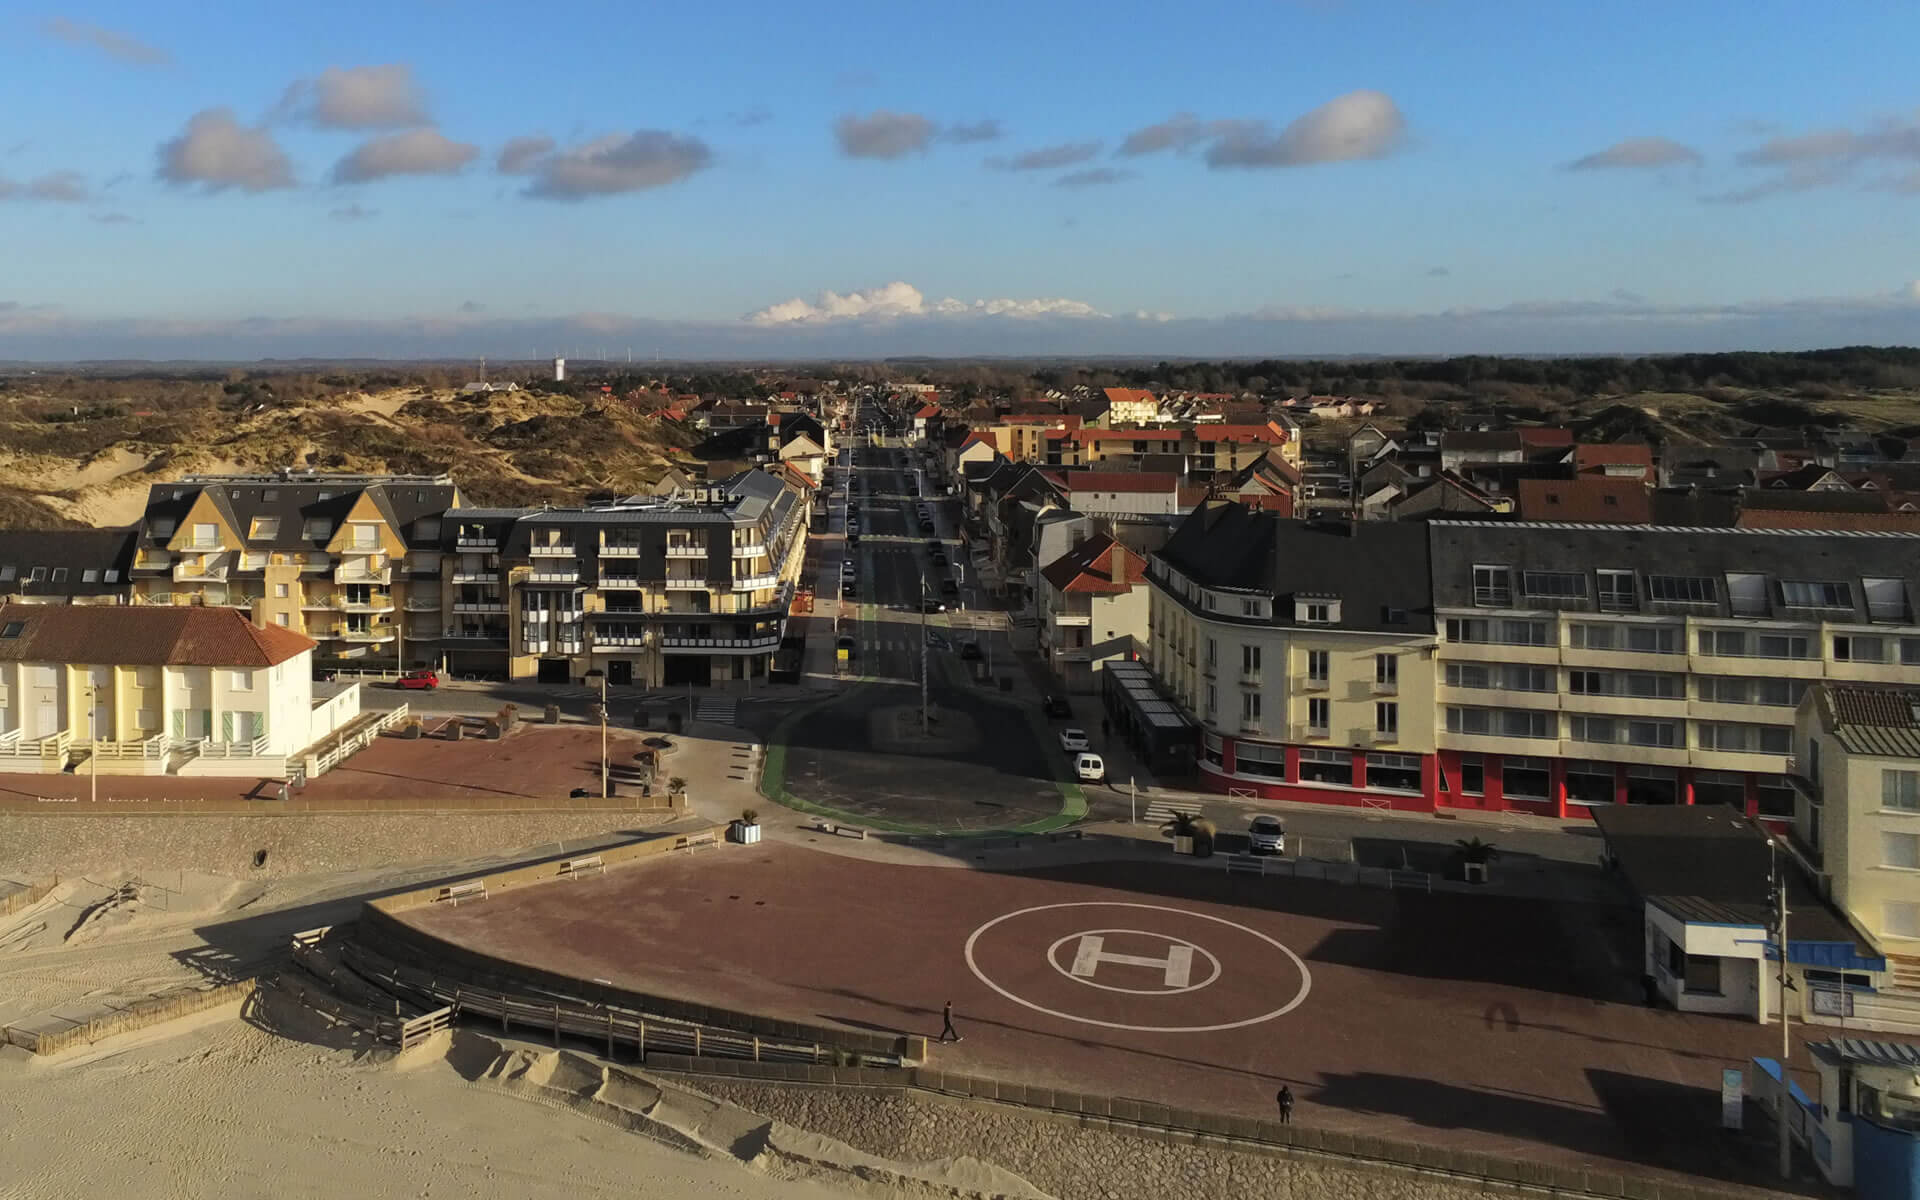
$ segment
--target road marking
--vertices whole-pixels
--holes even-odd
[[[1220,960],[1202,945],[1165,934],[1141,930],[1116,928],[1085,931],[1058,939],[1046,952],[1049,964],[1074,982],[1107,991],[1154,996],[1171,995],[1200,990],[1216,981],[1222,973]],[[1161,967],[1165,986],[1158,988],[1134,988],[1098,982],[1094,977],[1101,962],[1148,968]],[[1105,952],[1104,943],[1106,934],[1123,934],[1168,942],[1168,956],[1159,959]],[[1209,973],[1198,982],[1191,982],[1193,961],[1196,953],[1207,962]],[[1068,967],[1062,968],[1060,950],[1069,943],[1075,943],[1074,962]]]
[[[1303,959],[1278,940],[1240,923],[1202,913],[1165,906],[1125,902],[1086,901],[1036,905],[1003,914],[980,925],[968,937],[964,946],[964,959],[975,977],[997,994],[1032,1011],[1086,1025],[1118,1030],[1157,1033],[1198,1033],[1231,1030],[1263,1023],[1289,1013],[1305,1001],[1311,989],[1311,975]],[[1101,1020],[1047,1007],[1025,998],[999,984],[979,966],[975,950],[983,935],[1005,922],[1034,913],[1077,908],[1113,908],[1170,913],[1235,929],[1271,946],[1292,962],[1302,978],[1297,993],[1286,1003],[1261,1014],[1239,1021],[1200,1025],[1146,1025]],[[1053,950],[1082,935],[1077,933],[1055,942],[1047,954],[1056,971],[1073,976],[1053,960]],[[1110,990],[1122,990],[1081,977],[1076,981]],[[1173,944],[1185,941],[1167,934],[1155,935]],[[1147,994],[1155,996],[1182,994],[1156,990]],[[1087,933],[1132,932],[1123,930],[1094,930]],[[1186,990],[1198,990],[1191,983]]]

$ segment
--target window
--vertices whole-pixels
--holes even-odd
[[[10,621],[0,627],[0,639],[17,639],[24,632],[25,622],[19,621]]]
[[[1321,650],[1312,650],[1307,652],[1307,677],[1310,682],[1325,684],[1329,678],[1329,652]]]
[[[170,538],[175,531],[176,523],[173,518],[157,518],[150,523],[150,535],[157,540]],[[178,499],[178,492],[174,498]]]
[[[9,581],[13,581],[16,577],[17,569],[15,565],[11,564],[0,565],[0,582]]]
[[[1876,622],[1905,623],[1909,610],[1904,579],[1864,578],[1862,583],[1868,610],[1869,620]]]
[[[1246,678],[1258,678],[1262,670],[1261,647],[1254,645],[1242,645],[1242,676]]]
[[[1261,719],[1262,707],[1262,698],[1259,692],[1250,691],[1242,693],[1242,717],[1243,725],[1257,727]]]
[[[1679,733],[1679,727],[1676,722],[1636,720],[1627,722],[1627,742],[1633,745],[1647,747],[1671,747],[1685,744]]]
[[[238,692],[247,692],[252,690],[252,672],[245,670],[234,670],[229,672],[229,689]]]
[[[1569,802],[1587,806],[1615,803],[1616,782],[1614,769],[1611,763],[1579,760],[1570,760],[1565,764],[1564,781]]]
[[[1446,717],[1448,732],[1464,734],[1533,738],[1549,738],[1557,735],[1557,715],[1543,711],[1457,707],[1448,707]]]
[[[283,612],[281,613],[276,613],[274,618],[277,625],[284,627],[290,626],[290,621],[289,614]]]
[[[1375,682],[1382,685],[1397,685],[1397,656],[1392,654],[1375,654],[1376,677]]]
[[[1715,582],[1711,577],[1687,577],[1651,575],[1647,581],[1648,598],[1653,602],[1692,604],[1713,604],[1717,598]]]
[[[1845,582],[1825,581],[1804,581],[1782,580],[1780,584],[1783,602],[1789,608],[1804,608],[1853,609],[1852,587]]]
[[[1224,743],[1218,735],[1211,733],[1203,733],[1200,756],[1202,760],[1217,767],[1224,765],[1223,747]]]
[[[1307,623],[1325,624],[1332,622],[1332,606],[1325,602],[1307,602],[1300,606],[1301,615],[1300,619]]]
[[[1920,812],[1920,771],[1887,769],[1882,771],[1883,783],[1882,808],[1907,812]]]
[[[1670,627],[1646,626],[1628,626],[1626,633],[1626,648],[1630,651],[1642,653],[1684,653],[1682,630]]]
[[[35,566],[30,569],[28,582],[42,582],[46,580],[47,569],[42,566]]]
[[[1215,684],[1209,683],[1205,687],[1206,707],[1206,715],[1211,718],[1217,711],[1217,696]]]
[[[1205,666],[1213,669],[1217,664],[1217,645],[1215,639],[1210,637],[1205,640]]]
[[[303,525],[303,537],[312,540],[318,540],[330,537],[332,530],[332,523],[330,519],[324,518],[312,518],[305,521]]]
[[[1804,659],[1809,657],[1809,640],[1805,636],[1760,634],[1757,639],[1759,657],[1785,659]]]
[[[82,583],[98,583],[100,573],[98,569],[89,568],[83,569],[82,578]]]
[[[1376,715],[1376,734],[1397,738],[1398,724],[1398,702],[1381,701],[1375,703]]]
[[[1463,755],[1459,761],[1459,790],[1462,794],[1479,795],[1484,794],[1484,764],[1479,755]]]
[[[1911,870],[1920,870],[1920,834],[1899,832],[1882,832],[1882,865],[1891,868]]]
[[[1546,799],[1549,794],[1550,779],[1547,759],[1524,756],[1508,756],[1503,759],[1502,770],[1502,789],[1508,796],[1536,799]]]
[[[1598,583],[1598,602],[1601,609],[1631,611],[1638,608],[1634,574],[1631,570],[1601,569],[1596,571]]]
[[[1451,642],[1469,643],[1524,645],[1549,645],[1549,623],[1544,621],[1510,620],[1490,620],[1478,618],[1449,618],[1446,623],[1447,640]]]
[[[279,524],[279,517],[256,517],[251,521],[248,535],[250,539],[271,539],[278,536]]]
[[[1308,723],[1310,736],[1327,736],[1330,726],[1330,701],[1324,698],[1311,698],[1308,702]]]
[[[285,583],[277,583],[275,586],[275,598],[288,598],[290,594],[289,585]]]
[[[1901,638],[1900,643],[1901,665],[1920,665],[1920,638]]]
[[[1746,573],[1729,573],[1726,577],[1729,603],[1733,614],[1739,616],[1766,616],[1768,611],[1765,575]]]
[[[1262,615],[1260,602],[1252,599],[1242,599],[1242,615],[1249,617],[1258,617]]]
[[[1401,608],[1383,607],[1381,619],[1382,624],[1406,624],[1408,620],[1407,610]]]
[[[218,537],[216,525],[209,523],[195,523],[192,528],[191,545],[195,547],[212,547],[218,545]]]
[[[1285,747],[1241,741],[1236,746],[1235,774],[1256,776],[1276,780],[1285,780]]]
[[[1523,591],[1530,598],[1561,599],[1584,599],[1586,595],[1586,580],[1583,574],[1569,572],[1523,571],[1522,576]]]
[[[1885,658],[1885,641],[1878,636],[1844,635],[1836,634],[1833,638],[1833,654],[1836,661],[1872,663],[1882,662]]]
[[[1684,955],[1683,989],[1688,994],[1696,993],[1717,995],[1721,993],[1721,960],[1718,956]]]
[[[1303,748],[1298,751],[1300,781],[1305,782],[1353,786],[1353,759],[1350,753],[1340,750],[1309,748]]]
[[[118,582],[120,575],[119,569],[108,569],[104,572],[103,581],[107,583],[113,583]]]
[[[1569,645],[1573,648],[1593,650],[1609,650],[1616,647],[1616,627],[1611,625],[1585,624],[1573,624],[1569,631]]]
[[[51,573],[51,582],[58,583],[66,582],[68,575],[68,568],[62,567],[54,567]]]
[[[1700,722],[1696,724],[1696,737],[1699,748],[1726,752],[1749,753],[1788,754],[1791,750],[1791,731],[1790,727],[1726,723]]]
[[[1367,787],[1380,789],[1418,793],[1422,790],[1421,777],[1421,758],[1416,755],[1385,753],[1368,753],[1365,759]]]
[[[1484,565],[1474,565],[1473,572],[1474,604],[1478,606],[1503,607],[1510,606],[1512,601],[1511,570],[1507,566]]]

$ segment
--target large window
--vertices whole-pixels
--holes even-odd
[[[1200,756],[1203,761],[1216,767],[1224,767],[1223,740],[1219,735],[1209,732],[1202,734],[1202,742]],[[1244,747],[1240,750],[1244,754]]]
[[[1905,581],[1897,578],[1863,578],[1862,583],[1868,609],[1869,619],[1876,622],[1906,623],[1909,613]]]
[[[1530,710],[1475,708],[1449,706],[1446,711],[1447,730],[1454,733],[1529,738],[1549,738],[1557,736],[1557,714]]]
[[[1569,644],[1574,648],[1593,650],[1625,650],[1642,653],[1683,653],[1682,631],[1676,627],[1638,624],[1624,625],[1581,623],[1571,626]]]
[[[1836,661],[1847,662],[1880,663],[1886,660],[1886,646],[1884,638],[1873,636],[1834,634],[1833,639],[1833,656]]]
[[[1744,753],[1788,754],[1791,750],[1791,727],[1708,722],[1697,722],[1696,737],[1699,749]]]
[[[1715,804],[1744,809],[1746,800],[1744,778],[1741,773],[1697,770],[1693,773],[1692,782],[1695,805]]]
[[[1313,698],[1308,700],[1308,723],[1310,736],[1327,736],[1330,728],[1330,701],[1323,698]]]
[[[1388,753],[1369,753],[1366,757],[1366,786],[1379,789],[1418,793],[1422,790],[1420,756]]]
[[[1728,597],[1732,613],[1737,616],[1766,616],[1769,610],[1766,587],[1766,576],[1752,573],[1729,573],[1726,577]]]
[[[1448,642],[1523,645],[1549,645],[1551,623],[1516,619],[1492,620],[1478,618],[1449,618],[1446,623],[1447,638]]]
[[[1781,580],[1780,585],[1783,603],[1791,608],[1853,609],[1852,586],[1845,582],[1833,581],[1809,581]]]
[[[1648,577],[1647,586],[1648,598],[1654,602],[1688,604],[1714,604],[1718,598],[1715,580],[1709,577],[1690,577],[1653,575]]]
[[[1575,600],[1584,599],[1586,595],[1586,578],[1582,574],[1571,572],[1526,571],[1521,574],[1524,594],[1531,599],[1558,600]]]
[[[1810,655],[1810,640],[1804,635],[1762,633],[1750,634],[1743,630],[1703,630],[1698,633],[1698,650],[1703,655],[1727,657],[1753,657],[1783,659],[1807,659]]]
[[[1462,794],[1479,795],[1484,794],[1484,762],[1480,755],[1461,755],[1459,761],[1459,772],[1458,789]]]
[[[1236,774],[1276,780],[1285,780],[1285,752],[1283,747],[1241,741],[1236,744]]]
[[[1445,676],[1448,686],[1473,689],[1490,689],[1514,691],[1551,692],[1555,690],[1552,671],[1544,667],[1508,664],[1498,665],[1467,663],[1447,663]]]
[[[1884,866],[1901,869],[1920,870],[1920,833],[1882,831],[1882,862]]]
[[[1596,572],[1598,583],[1598,603],[1603,610],[1632,611],[1638,608],[1634,573],[1629,570],[1601,569]]]
[[[1569,802],[1588,806],[1614,803],[1616,786],[1614,767],[1611,763],[1571,759],[1565,765],[1565,783]]]
[[[1323,650],[1309,650],[1307,654],[1307,677],[1309,682],[1325,684],[1329,679],[1330,653]]]
[[[1575,694],[1617,696],[1657,699],[1684,699],[1684,675],[1648,672],[1624,672],[1581,670],[1569,670],[1568,675],[1569,690]]]
[[[1302,748],[1299,752],[1300,781],[1347,786],[1353,786],[1352,755],[1346,751],[1311,748]]]
[[[1906,812],[1920,812],[1920,771],[1892,769],[1885,769],[1882,773],[1882,808]]]
[[[1570,718],[1570,736],[1572,740],[1603,744],[1626,744],[1646,747],[1663,748],[1683,745],[1678,723],[1670,721],[1642,720],[1574,714]]]
[[[1507,796],[1534,799],[1545,799],[1549,798],[1550,774],[1547,759],[1524,756],[1508,756],[1503,759],[1502,774],[1503,791]]]

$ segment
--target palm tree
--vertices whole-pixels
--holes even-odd
[[[1463,859],[1466,863],[1484,865],[1498,858],[1499,852],[1494,844],[1476,837],[1456,840],[1456,844],[1460,849]]]

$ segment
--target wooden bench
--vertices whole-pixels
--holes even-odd
[[[676,845],[675,849],[683,849],[691,853],[702,848],[717,848],[719,844],[716,834],[709,830],[698,833],[686,835],[682,835]]]
[[[859,840],[867,840],[868,833],[866,829],[836,823],[820,818],[815,818],[811,826],[815,831],[826,833],[835,836],[843,836]]]
[[[457,907],[458,903],[464,900],[483,900],[487,898],[487,888],[484,880],[474,880],[442,887],[435,898],[435,902],[448,902]]]
[[[604,876],[605,866],[601,856],[595,855],[569,860],[561,864],[559,873],[563,878],[578,879],[586,872],[597,871]]]

